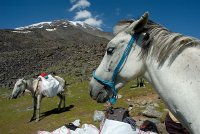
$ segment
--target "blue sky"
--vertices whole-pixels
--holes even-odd
[[[0,0],[0,29],[14,28],[29,25],[35,23],[54,20],[63,19],[73,20],[79,21],[83,21],[95,26],[99,27],[105,31],[112,31],[113,26],[121,19],[127,19],[138,18],[146,11],[148,11],[150,15],[150,19],[164,26],[174,32],[178,32],[187,35],[195,37],[200,39],[200,25],[200,0]]]

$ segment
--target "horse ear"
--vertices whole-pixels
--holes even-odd
[[[148,12],[145,12],[142,17],[138,20],[134,22],[129,26],[128,31],[131,35],[138,32],[142,31],[142,30],[147,23],[148,21],[148,16],[149,16]]]

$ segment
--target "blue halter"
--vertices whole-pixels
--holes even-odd
[[[122,66],[125,62],[133,45],[133,42],[134,44],[136,38],[136,34],[132,35],[132,36],[124,52],[118,64],[115,68],[113,72],[112,78],[111,81],[101,79],[101,78],[95,75],[95,71],[93,71],[93,78],[101,84],[108,88],[110,88],[112,90],[113,94],[112,98],[109,99],[109,102],[113,104],[116,102],[117,98],[117,90],[115,88],[115,81],[116,77],[120,70]]]

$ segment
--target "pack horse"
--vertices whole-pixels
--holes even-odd
[[[18,79],[16,83],[15,84],[14,88],[10,97],[10,99],[16,99],[16,98],[21,96],[25,91],[26,90],[30,91],[33,99],[33,106],[34,108],[33,115],[30,121],[36,119],[36,122],[39,121],[40,113],[40,106],[42,98],[47,97],[54,97],[56,95],[58,96],[60,100],[58,106],[58,110],[62,109],[61,108],[62,103],[63,101],[63,106],[65,109],[65,96],[64,92],[65,86],[65,80],[62,78],[58,76],[54,76],[54,77],[57,81],[59,84],[57,88],[61,90],[55,90],[58,91],[54,94],[50,94],[50,96],[48,96],[47,91],[43,90],[43,88],[42,83],[43,84],[41,80],[32,78],[27,80],[22,78],[23,79]]]
[[[181,34],[172,32],[160,25],[152,21],[148,20],[148,13],[145,13],[140,19],[136,20],[121,21],[114,29],[115,37],[108,43],[106,52],[99,66],[93,74],[93,76],[90,82],[89,87],[91,97],[101,103],[103,103],[109,100],[116,100],[117,91],[130,80],[141,76],[147,79],[154,87],[154,88],[170,110],[189,131],[194,134],[200,134],[200,88],[200,41],[196,38],[185,36]]]

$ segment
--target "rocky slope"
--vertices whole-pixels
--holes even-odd
[[[98,29],[81,22],[74,22],[63,20],[51,22],[46,22],[35,24],[28,26],[14,29],[6,30],[0,30],[0,86],[13,86],[14,82],[19,78],[24,77],[32,77],[37,74],[45,70],[49,71],[53,71],[57,73],[61,73],[72,74],[78,76],[82,76],[86,78],[91,72],[99,63],[102,58],[104,54],[106,45],[112,37],[112,33],[105,33]]]

